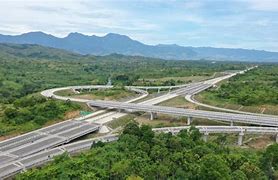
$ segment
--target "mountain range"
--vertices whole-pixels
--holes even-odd
[[[238,49],[228,48],[199,47],[187,47],[176,45],[165,45],[161,44],[157,45],[147,45],[138,41],[134,40],[127,36],[118,34],[110,33],[102,37],[96,36],[95,35],[89,36],[78,33],[71,33],[67,36],[63,38],[56,37],[52,35],[41,32],[30,32],[24,34],[12,36],[10,35],[0,35],[0,43],[30,44],[35,44],[50,47],[62,49],[82,54],[102,55],[106,55],[114,53],[126,55],[135,55],[165,59],[188,60],[197,60],[201,59],[214,60],[222,60],[245,61],[278,62],[278,52],[272,52],[261,50]]]

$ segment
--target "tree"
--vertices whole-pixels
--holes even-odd
[[[8,119],[12,119],[16,117],[18,114],[18,113],[17,109],[13,108],[9,108],[11,107],[7,108],[6,108],[4,112],[4,114]]]
[[[125,159],[120,161],[119,161],[113,164],[111,170],[112,173],[114,178],[117,179],[124,179],[124,178],[128,173],[129,175],[129,171],[130,161]]]
[[[211,154],[204,156],[201,160],[200,179],[217,180],[227,179],[231,179],[230,173],[230,169],[227,165],[226,162],[218,155]]]
[[[146,142],[150,144],[153,142],[154,134],[154,132],[153,132],[151,127],[146,125],[142,125],[140,128],[141,140]]]
[[[244,173],[247,177],[249,179],[267,179],[264,175],[262,171],[259,167],[252,163],[248,162],[244,163],[240,168],[240,169],[243,173],[244,171]]]
[[[189,135],[192,139],[194,141],[199,141],[201,139],[202,135],[199,131],[199,129],[195,128],[197,127],[191,126],[189,130]]]
[[[127,134],[134,135],[140,137],[141,133],[140,129],[138,125],[138,123],[134,122],[130,122],[132,123],[127,124],[124,129],[123,132],[123,134]]]
[[[231,174],[232,178],[232,180],[248,180],[247,176],[244,174],[245,173],[240,170],[237,170],[235,171]]]
[[[263,154],[261,161],[262,167],[269,178],[274,178],[274,172],[278,170],[278,144],[274,144],[269,146],[268,146],[266,150]]]

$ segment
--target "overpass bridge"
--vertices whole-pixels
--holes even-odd
[[[100,128],[100,125],[86,122],[86,121],[69,120],[65,121],[34,131],[9,139],[0,142],[0,165],[36,153],[40,151],[44,150],[64,144],[69,142],[72,140],[82,136],[89,133],[96,131]]]
[[[32,155],[24,157],[18,159],[4,164],[0,164],[0,179],[9,177],[33,167],[41,165],[52,160],[56,156],[60,155],[65,152],[71,154],[90,149],[93,144],[99,141],[104,142],[110,142],[118,140],[118,134],[112,135],[107,135],[90,139],[84,140],[44,150]],[[246,134],[267,134],[276,136],[276,143],[278,140],[277,136],[278,132],[278,128],[268,127],[261,127],[239,126],[196,126],[203,135],[205,142],[208,138],[209,134],[227,133],[230,134],[238,134],[238,144],[241,145],[243,141],[243,136]],[[169,133],[176,134],[182,130],[189,130],[191,126],[182,126],[178,127],[174,127],[154,128],[152,130],[157,133]]]
[[[260,125],[278,127],[278,117],[260,116],[240,114],[220,112],[207,111],[201,110],[186,109],[161,106],[156,106],[143,104],[125,103],[121,102],[94,100],[96,101],[91,101],[87,103],[91,106],[106,108],[111,108],[121,110],[125,110],[133,112],[137,111],[148,112],[149,112],[151,116],[151,120],[155,119],[156,113],[168,114],[171,115],[180,116],[184,116],[188,117],[188,126],[191,122],[192,118],[200,118],[212,120],[217,120],[222,121],[229,122],[232,124],[235,122],[240,123]]]
[[[126,113],[98,111],[94,114],[98,120],[92,119],[93,123],[89,123],[85,121],[79,121],[85,119],[85,117],[79,118],[79,120],[70,120],[69,125],[67,121],[60,123],[7,140],[0,142],[0,178],[9,176],[15,172],[17,173],[35,165],[46,162],[56,155],[66,151],[72,152],[85,149],[91,146],[92,141],[82,141],[65,145],[61,145],[73,139],[98,130],[103,123],[103,119],[113,120],[114,117],[121,117],[127,114]],[[179,107],[177,112],[169,107],[164,107],[160,112],[155,109],[147,110],[146,108],[158,108],[161,106],[152,106],[166,100],[176,97],[180,95],[195,94],[210,87],[214,84],[220,81],[234,76],[237,73],[233,73],[225,76],[198,83],[192,83],[179,88],[161,96],[135,104],[145,109],[137,109],[138,107],[132,110],[130,107],[126,108],[116,107],[116,109],[120,109],[149,112],[154,119],[156,113],[168,113],[178,115],[183,115],[188,116],[189,124],[194,116],[200,117],[203,116],[207,117],[211,111],[205,113],[193,110],[195,113],[189,112],[180,111]],[[64,100],[68,100],[87,103],[94,103],[94,101],[83,99],[59,96],[54,93],[57,91],[71,89],[76,92],[86,89],[110,88],[114,86],[100,85],[94,85],[90,86],[72,86],[47,90],[40,93],[44,96]],[[128,87],[141,94],[141,96],[126,102],[129,106],[133,102],[147,96],[147,92],[133,87]],[[277,118],[275,119],[265,119],[269,126],[277,126]],[[262,119],[254,119],[250,123],[264,125]],[[219,128],[219,132],[225,133],[232,132],[227,130],[228,126]],[[223,121],[238,122],[229,118],[227,113]],[[213,114],[214,116],[209,116],[209,118],[221,118],[222,114]],[[260,132],[268,133],[269,129],[261,129]],[[178,129],[173,128],[173,134]],[[114,139],[111,136],[112,139],[108,138],[107,142]],[[169,128],[163,131],[168,132]],[[236,114],[233,114],[232,117],[233,119]],[[218,131],[214,130],[214,134]],[[218,129],[215,126],[214,129]],[[235,130],[233,132],[239,132]],[[213,133],[211,130],[209,133]],[[117,139],[115,136],[114,140]]]

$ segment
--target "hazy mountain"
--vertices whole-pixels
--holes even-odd
[[[128,36],[110,33],[102,37],[94,36],[89,36],[78,33],[71,33],[66,37],[60,38],[41,32],[32,32],[14,36],[6,35],[0,35],[0,42],[5,43],[30,44],[35,44],[67,50],[82,54],[105,55],[113,53],[128,55],[136,55],[168,59],[176,59],[180,60],[185,59],[193,59],[228,60],[255,61],[274,62],[278,62],[278,52],[272,52],[255,50],[222,48],[204,47],[186,47],[175,45],[147,45],[128,37]]]

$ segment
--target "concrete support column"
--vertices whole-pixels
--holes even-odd
[[[276,143],[278,143],[278,134],[276,134]]]
[[[241,146],[243,142],[243,138],[244,134],[243,132],[240,132],[238,138],[238,145]]]
[[[233,126],[234,124],[234,122],[232,120],[230,123],[230,126]]]
[[[158,88],[158,93],[160,93],[160,88]]]
[[[203,136],[203,139],[206,143],[208,140],[209,133],[207,132],[205,132]]]
[[[192,121],[192,117],[188,117],[187,121],[187,125],[190,125],[193,120]]]
[[[150,113],[150,120],[154,120],[157,116],[157,113],[151,112]]]

